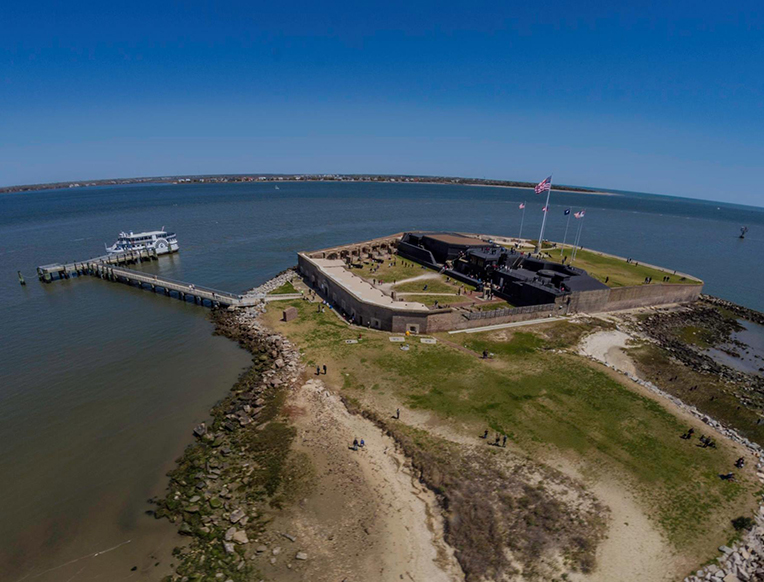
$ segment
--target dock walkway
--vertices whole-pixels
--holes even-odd
[[[190,298],[199,305],[208,305],[212,307],[246,307],[255,305],[262,301],[286,300],[300,298],[302,294],[288,294],[268,295],[264,293],[236,294],[143,272],[128,268],[123,265],[158,259],[156,252],[152,250],[142,250],[102,256],[82,261],[74,261],[70,263],[60,263],[41,266],[37,268],[38,278],[42,281],[48,283],[54,280],[86,275],[95,276],[105,280],[124,283],[155,292],[163,292],[167,296],[174,294],[181,300],[186,301]]]

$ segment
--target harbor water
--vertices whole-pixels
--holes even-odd
[[[168,277],[237,293],[259,284],[296,262],[295,251],[358,241],[411,229],[477,232],[516,237],[521,223],[520,202],[527,202],[522,234],[536,239],[541,222],[543,198],[523,189],[392,183],[283,182],[276,191],[273,183],[158,185],[83,188],[0,195],[0,288],[4,302],[0,330],[0,462],[5,476],[0,481],[0,580],[46,582],[72,579],[157,580],[170,569],[172,547],[181,541],[170,524],[149,517],[147,499],[164,490],[167,472],[191,437],[191,430],[224,395],[250,360],[247,354],[225,338],[213,336],[206,308],[85,276],[43,285],[34,276],[36,265],[101,255],[121,230],[154,230],[163,226],[178,234],[181,252],[152,263],[150,268]],[[764,243],[764,209],[623,192],[600,194],[554,193],[545,238],[562,241],[565,226],[564,208],[587,209],[581,242],[584,246],[689,273],[704,279],[706,292],[764,311],[764,270],[760,256]],[[750,228],[745,240],[737,237],[742,224]],[[28,284],[20,286],[15,272],[22,271]],[[578,223],[573,219],[567,240],[571,241]]]

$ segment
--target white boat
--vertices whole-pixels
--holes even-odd
[[[110,254],[115,254],[135,250],[155,249],[157,254],[164,254],[177,252],[179,247],[175,233],[167,233],[162,226],[162,230],[136,233],[131,232],[120,232],[118,240],[110,247],[106,245],[106,251]]]

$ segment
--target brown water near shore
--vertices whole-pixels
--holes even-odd
[[[8,398],[0,414],[0,438],[7,445],[0,449],[0,466],[13,468],[0,482],[0,560],[2,581],[53,582],[87,580],[158,580],[170,570],[172,548],[182,542],[173,525],[146,514],[151,496],[163,494],[167,481],[165,475],[191,438],[193,424],[207,418],[209,407],[226,394],[240,373],[250,362],[249,355],[225,338],[212,336],[213,327],[205,310],[175,301],[152,301],[141,292],[89,279],[67,282],[78,288],[59,297],[57,289],[50,292],[70,306],[68,324],[39,336],[38,353],[18,356],[46,362],[46,366],[29,366],[6,387]],[[88,331],[106,321],[113,330],[112,338],[101,347],[88,339]],[[33,411],[24,417],[14,414],[14,407]],[[110,314],[116,302],[120,309]]]

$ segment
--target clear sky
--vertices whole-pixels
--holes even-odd
[[[764,205],[761,171],[764,161],[764,9],[761,1],[595,1],[343,2],[273,2],[49,1],[27,0],[0,4],[0,185],[100,178],[176,174],[267,172],[405,173],[538,180],[553,172],[556,182]]]

